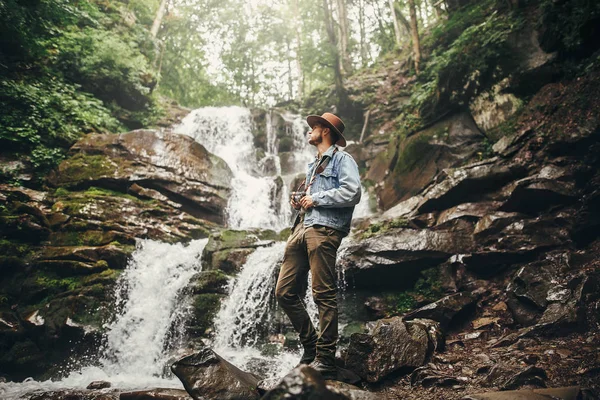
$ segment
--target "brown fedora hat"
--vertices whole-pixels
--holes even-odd
[[[345,147],[347,143],[343,133],[345,126],[343,122],[340,118],[335,115],[331,113],[325,113],[321,116],[315,115],[309,115],[306,120],[309,126],[313,128],[315,124],[321,124],[333,130],[339,137],[339,138],[335,144],[336,144],[342,147]]]

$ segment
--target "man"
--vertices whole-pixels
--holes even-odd
[[[346,146],[346,141],[343,135],[344,125],[341,119],[330,113],[326,113],[321,116],[311,115],[306,118],[310,128],[308,142],[317,148],[318,154],[316,160],[309,164],[304,185],[306,193],[299,199],[292,198],[290,203],[299,212],[288,240],[276,288],[276,296],[279,303],[290,319],[294,327],[299,334],[304,350],[300,363],[309,365],[321,373],[325,379],[336,379],[335,355],[338,336],[337,277],[335,268],[336,254],[343,237],[349,233],[354,206],[359,203],[361,195],[361,186],[358,168],[354,160],[348,153],[339,150],[335,145]],[[319,322],[320,334],[315,330],[301,300],[309,269],[312,275],[312,293],[319,312]]]

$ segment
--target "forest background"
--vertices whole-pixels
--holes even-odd
[[[346,83],[397,59],[410,59],[414,76],[420,75],[407,103],[398,114],[404,116],[403,126],[412,131],[447,112],[432,105],[439,104],[443,89],[452,96],[451,103],[460,104],[460,95],[473,96],[462,88],[473,74],[502,76],[497,60],[510,60],[506,44],[509,33],[525,22],[518,8],[528,5],[516,0],[485,0],[471,3],[467,0],[258,0],[247,2],[203,0],[1,0],[0,5],[0,138],[4,156],[25,162],[42,177],[65,157],[66,151],[82,134],[93,132],[120,132],[153,125],[165,114],[167,97],[186,107],[234,105],[261,107],[285,104],[288,108],[321,113],[338,107],[341,114],[348,116],[350,124],[356,123],[351,135],[359,135],[365,109],[376,100],[371,98],[350,99]],[[542,10],[534,24],[546,27],[550,50],[568,51],[581,48],[582,38],[591,37],[585,26],[599,14],[598,5],[586,0],[560,1],[529,1]],[[19,184],[17,174],[3,167],[1,179]]]

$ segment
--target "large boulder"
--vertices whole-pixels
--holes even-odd
[[[196,400],[212,399],[233,400],[252,400],[261,398],[256,388],[260,378],[252,374],[243,371],[225,360],[209,348],[204,348],[198,352],[176,361],[171,367],[172,372],[180,379],[187,392]]]
[[[380,381],[388,375],[402,368],[416,368],[422,366],[429,360],[436,349],[443,347],[443,340],[439,325],[437,322],[431,320],[417,319],[406,323],[400,316],[376,321],[371,327],[369,333],[365,334],[356,333],[351,336],[346,356],[346,367],[357,374],[363,379],[372,383]]]
[[[382,399],[381,396],[362,390],[355,386],[335,381],[325,381],[320,374],[308,366],[303,365],[294,369],[280,381],[266,392],[262,399],[265,400],[310,400],[314,399],[343,400],[369,400]]]
[[[215,222],[223,222],[229,192],[232,173],[224,161],[208,152],[203,146],[187,136],[171,133],[165,133],[149,130],[137,130],[119,135],[107,134],[89,135],[75,144],[70,151],[71,156],[61,164],[51,180],[54,185],[69,188],[78,188],[92,186],[107,187],[125,192],[136,183],[133,193],[140,193],[144,189],[154,190],[165,196],[165,200],[178,205],[183,210],[196,217]]]
[[[417,277],[419,272],[427,268],[440,264],[456,253],[468,253],[473,250],[473,244],[472,237],[468,231],[459,231],[453,232],[441,230],[398,228],[386,231],[379,235],[360,240],[359,236],[355,237],[351,243],[340,251],[339,264],[346,272],[348,278],[352,278],[356,287],[393,287],[397,288],[412,282],[410,277]]]

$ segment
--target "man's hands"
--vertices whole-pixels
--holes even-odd
[[[301,208],[308,209],[314,207],[314,202],[311,196],[307,195],[302,197],[299,202],[294,201],[293,197],[290,201],[290,205],[295,209],[298,210]]]

